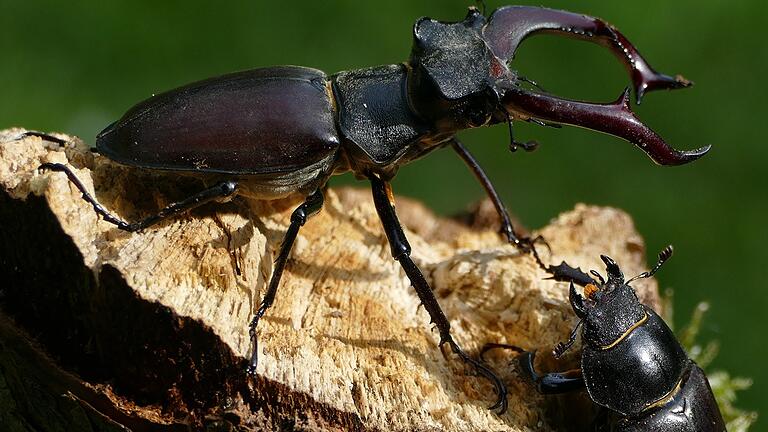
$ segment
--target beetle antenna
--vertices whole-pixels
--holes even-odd
[[[475,3],[480,6],[481,11],[484,16],[486,15],[487,7],[485,0],[475,0]]]
[[[561,342],[558,343],[553,350],[553,354],[556,359],[560,358],[572,347],[575,342],[577,336],[577,332],[584,320],[579,320],[575,327],[572,330],[567,341],[565,343]]]
[[[595,270],[590,270],[590,274],[591,274],[597,278],[600,282],[601,284],[605,284],[606,281],[605,280],[600,273]]]
[[[628,284],[633,281],[639,279],[644,278],[648,278],[654,275],[662,266],[673,254],[673,246],[668,244],[658,255],[658,259],[655,265],[650,271],[644,272],[632,278],[626,282]]]
[[[531,85],[542,92],[549,93],[544,89],[536,82],[526,77],[522,76],[517,76],[517,79]]]
[[[509,113],[503,105],[502,109],[505,114],[507,121],[508,128],[510,140],[509,148],[510,152],[516,152],[518,148],[523,148],[527,152],[533,151],[538,147],[539,143],[534,140],[530,140],[524,143],[516,141],[514,138],[513,126],[512,122],[513,122],[512,118]]]
[[[544,121],[534,118],[531,118],[527,119],[528,122],[536,124],[540,126],[553,128],[558,129],[562,128],[562,125],[558,124],[559,123],[545,122]]]

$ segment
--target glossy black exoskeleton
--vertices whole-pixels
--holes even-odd
[[[439,331],[440,341],[494,384],[499,398],[493,407],[506,408],[506,389],[493,371],[465,354],[450,334],[450,326],[427,282],[410,256],[410,247],[396,215],[390,181],[401,166],[438,149],[450,146],[468,165],[492,199],[502,221],[502,232],[510,242],[529,251],[530,240],[516,237],[504,207],[485,173],[454,135],[460,130],[498,123],[520,120],[546,125],[563,124],[574,125],[612,134],[635,144],[660,165],[676,165],[693,161],[707,152],[708,146],[694,151],[675,151],[631,113],[628,89],[614,103],[598,104],[567,100],[525,88],[526,81],[508,67],[520,42],[533,33],[554,33],[600,44],[610,49],[622,61],[631,75],[638,100],[650,90],[683,88],[690,82],[655,72],[622,33],[599,19],[567,12],[534,7],[509,7],[498,8],[488,19],[472,7],[463,22],[447,23],[423,17],[413,27],[414,43],[408,62],[343,72],[329,76],[315,69],[291,66],[256,69],[205,80],[163,93],[141,102],[98,135],[95,148],[101,154],[123,165],[196,175],[215,185],[136,223],[127,223],[100,206],[68,168],[60,164],[43,164],[41,168],[64,172],[105,220],[126,231],[139,231],[174,215],[210,202],[242,195],[258,199],[275,199],[299,192],[308,198],[293,214],[264,298],[250,325],[254,349],[249,369],[256,370],[256,325],[275,299],[280,277],[300,227],[323,206],[323,188],[331,175],[349,172],[371,181],[374,201],[395,259],[399,261]],[[533,144],[512,141],[511,148],[533,149]]]
[[[594,423],[594,431],[640,432],[721,432],[726,430],[721,414],[703,370],[689,358],[671,330],[651,308],[640,303],[630,283],[635,280],[652,276],[673,253],[669,245],[660,253],[658,262],[650,272],[645,272],[626,282],[618,265],[609,256],[601,256],[607,271],[607,281],[596,272],[592,273],[599,281],[565,263],[549,268],[555,280],[570,281],[570,303],[579,320],[567,342],[558,344],[553,351],[555,357],[561,357],[575,342],[578,329],[582,327],[581,369],[562,373],[538,374],[534,368],[534,352],[523,352],[519,359],[524,374],[530,377],[542,394],[554,394],[586,389],[592,401],[602,408]],[[585,297],[578,293],[574,283],[584,286]],[[492,344],[485,349],[497,347],[518,348],[506,345]]]

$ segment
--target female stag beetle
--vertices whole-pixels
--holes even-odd
[[[686,353],[666,323],[649,307],[640,303],[630,283],[637,279],[651,277],[671,257],[673,250],[669,245],[659,255],[659,259],[651,271],[643,273],[625,282],[624,276],[618,265],[609,257],[602,255],[601,259],[606,264],[607,282],[598,272],[592,271],[598,282],[583,272],[564,263],[548,268],[555,280],[570,282],[570,303],[579,320],[567,342],[557,344],[552,353],[558,359],[574,344],[579,327],[583,325],[581,363],[581,370],[540,375],[534,369],[535,352],[523,352],[519,359],[522,370],[536,385],[540,393],[557,394],[586,388],[591,399],[603,408],[594,423],[595,431],[645,432],[725,432],[725,425],[704,372]],[[523,351],[513,345],[489,344],[484,350],[501,347]],[[578,293],[574,283],[584,287],[585,297]]]
[[[646,91],[687,87],[690,82],[655,72],[619,31],[597,18],[550,9],[514,6],[497,9],[488,19],[473,7],[463,21],[450,23],[420,18],[413,27],[414,43],[408,62],[336,73],[329,76],[318,70],[292,66],[279,66],[234,73],[190,84],[140,102],[97,136],[96,151],[119,164],[196,175],[214,185],[141,221],[128,223],[109,213],[88,193],[69,168],[61,164],[45,163],[40,168],[64,172],[100,216],[120,229],[132,232],[145,229],[167,218],[208,203],[241,195],[257,199],[277,199],[297,192],[307,197],[292,215],[266,293],[250,325],[253,348],[249,369],[253,371],[257,365],[256,330],[259,320],[274,302],[279,281],[299,228],[323,206],[323,189],[331,175],[350,172],[371,182],[373,198],[394,258],[400,263],[439,332],[441,346],[447,343],[454,353],[493,383],[499,398],[492,408],[506,408],[506,388],[493,371],[464,353],[451,335],[449,323],[422,273],[410,257],[411,249],[396,214],[390,181],[401,166],[439,148],[450,147],[465,161],[491,198],[502,220],[502,232],[511,243],[530,251],[532,241],[516,237],[505,208],[483,170],[454,135],[460,130],[498,123],[522,120],[544,125],[568,124],[616,135],[638,146],[660,165],[677,165],[692,161],[707,153],[709,146],[691,151],[676,151],[632,114],[627,89],[615,103],[599,104],[568,100],[524,88],[524,79],[508,68],[520,42],[533,33],[553,33],[601,44],[618,56],[632,76],[638,104]],[[533,146],[512,141],[512,148]]]

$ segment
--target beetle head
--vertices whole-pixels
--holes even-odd
[[[595,272],[593,272],[601,282],[587,284],[584,289],[584,295],[579,294],[571,282],[569,298],[574,311],[584,323],[583,333],[585,342],[596,347],[602,347],[609,346],[629,331],[647,315],[630,283],[639,278],[646,278],[652,276],[672,254],[672,249],[670,245],[659,254],[659,259],[651,271],[642,273],[626,282],[623,273],[617,263],[608,256],[600,255],[606,266],[607,280]]]
[[[414,46],[411,54],[408,84],[412,106],[419,115],[433,123],[436,130],[448,133],[492,123],[516,120],[572,125],[607,133],[627,140],[645,152],[655,162],[662,165],[680,165],[697,159],[709,151],[709,146],[690,151],[680,151],[673,148],[635,116],[630,107],[628,90],[624,92],[615,102],[601,104],[568,100],[524,88],[522,81],[508,66],[521,42],[530,35],[537,33],[553,33],[597,43],[608,48],[623,62],[632,78],[638,104],[645,93],[655,90],[690,87],[691,82],[680,76],[674,77],[658,73],[650,66],[631,43],[615,28],[597,18],[551,9],[522,6],[508,6],[494,11],[488,20],[475,8],[471,8],[466,18],[462,22],[446,23],[423,17],[414,25]]]
[[[572,283],[570,287],[570,300],[575,312],[584,321],[583,334],[584,342],[598,347],[610,345],[630,329],[645,316],[645,312],[635,293],[634,289],[625,283],[623,274],[617,264],[610,258],[606,256],[600,256],[606,265],[608,280],[599,284],[589,284],[584,287],[584,297],[577,292]]]
[[[485,17],[475,8],[470,8],[465,20],[454,23],[442,22],[426,17],[417,21],[413,28],[414,40],[410,61],[411,67],[408,82],[412,105],[421,116],[433,122],[437,129],[443,131],[453,131],[480,126],[493,122],[493,117],[499,110],[501,97],[494,82],[502,75],[509,81],[515,79],[504,62],[497,58],[482,38],[482,30],[486,23]],[[488,71],[496,71],[496,77]]]

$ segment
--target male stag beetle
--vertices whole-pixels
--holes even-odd
[[[598,272],[592,271],[599,283],[579,269],[571,267],[565,263],[548,267],[553,279],[570,282],[570,303],[579,320],[566,343],[559,343],[552,352],[558,359],[574,344],[579,327],[583,325],[581,363],[581,370],[540,375],[534,369],[534,352],[523,352],[519,359],[522,370],[534,383],[542,394],[557,394],[586,388],[591,399],[603,408],[594,423],[594,431],[639,432],[643,431],[666,432],[725,432],[725,425],[704,372],[686,353],[666,323],[649,307],[640,303],[630,283],[637,279],[651,277],[672,256],[673,248],[669,246],[659,253],[659,259],[651,271],[642,273],[626,282],[619,266],[609,257],[602,255],[601,259],[606,264],[607,282]],[[489,344],[484,350],[502,347],[522,351],[511,345]],[[585,297],[578,293],[573,283],[584,287]]]
[[[508,68],[520,42],[534,33],[553,33],[601,44],[617,55],[631,74],[638,103],[646,91],[687,87],[690,82],[655,72],[621,32],[597,18],[562,11],[533,7],[510,6],[498,9],[488,18],[472,7],[464,20],[452,23],[420,18],[413,27],[414,43],[408,62],[335,73],[329,76],[318,70],[293,66],[277,66],[234,73],[190,84],[140,102],[97,136],[96,151],[119,164],[195,175],[216,184],[143,220],[130,224],[111,214],[89,194],[67,166],[48,162],[40,168],[64,172],[100,216],[120,229],[132,232],[145,229],[167,218],[214,201],[229,199],[236,195],[265,200],[281,198],[296,192],[307,197],[292,215],[266,293],[250,325],[253,349],[249,369],[253,372],[257,363],[257,323],[274,301],[280,278],[299,228],[323,206],[323,189],[331,175],[350,172],[371,182],[374,202],[395,259],[400,263],[439,332],[441,346],[448,343],[453,352],[494,384],[498,399],[492,408],[506,409],[506,387],[492,370],[467,355],[453,339],[450,325],[422,273],[410,257],[411,249],[396,214],[390,182],[400,167],[435,150],[449,146],[464,160],[492,199],[502,221],[502,232],[510,242],[528,251],[532,240],[517,238],[504,208],[486,174],[454,134],[464,129],[505,122],[521,120],[544,125],[566,123],[618,136],[638,146],[660,165],[680,165],[704,156],[710,147],[689,151],[676,151],[631,113],[628,89],[614,103],[598,104],[563,99],[522,87],[526,80]],[[512,148],[533,146],[512,141]]]

